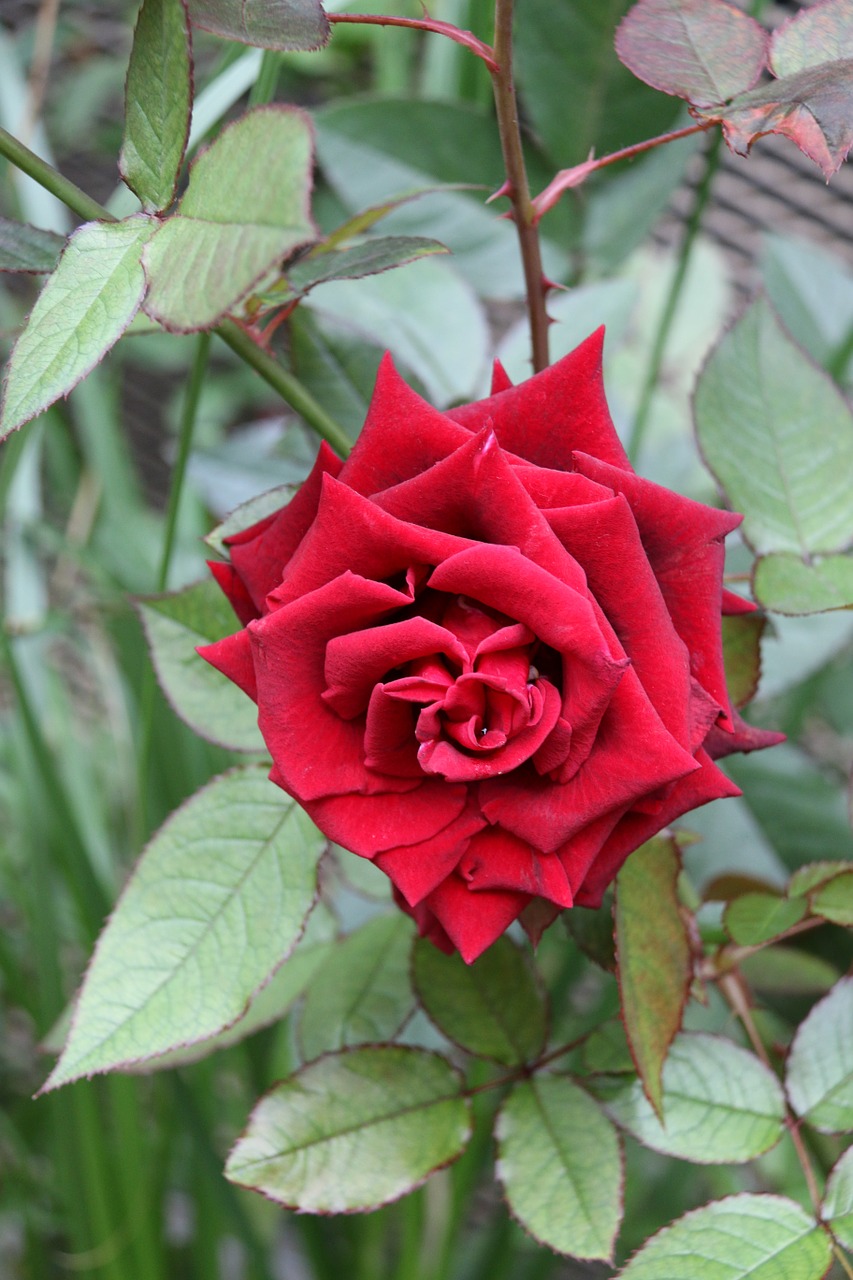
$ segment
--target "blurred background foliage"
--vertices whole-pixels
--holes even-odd
[[[132,597],[162,588],[164,519],[188,373],[199,354],[199,338],[129,335],[73,394],[7,443],[0,458],[4,614],[0,702],[0,1275],[15,1280],[81,1275],[97,1280],[360,1280],[526,1280],[611,1274],[540,1250],[510,1220],[491,1181],[488,1137],[408,1200],[369,1217],[331,1220],[291,1216],[225,1182],[221,1165],[256,1096],[300,1061],[300,989],[288,1019],[207,1060],[155,1075],[81,1082],[34,1103],[62,1019],[100,926],[144,841],[181,801],[233,760],[179,723],[154,683]],[[516,379],[527,375],[521,284],[511,232],[482,201],[502,180],[486,70],[455,44],[407,31],[339,26],[322,54],[260,54],[196,33],[195,146],[246,105],[276,98],[313,110],[319,159],[314,211],[324,230],[400,191],[465,181],[481,189],[443,191],[401,206],[384,227],[443,239],[455,253],[365,281],[327,285],[299,310],[282,339],[281,354],[353,436],[360,426],[381,349],[390,344],[407,376],[440,406],[481,395],[495,349]],[[853,270],[849,248],[811,198],[797,162],[721,160],[717,141],[690,139],[600,174],[543,222],[547,271],[565,286],[551,301],[553,358],[606,322],[606,378],[613,414],[647,476],[702,499],[716,500],[690,431],[690,391],[707,350],[747,293],[763,286],[791,332],[847,391],[853,376]],[[776,884],[804,860],[853,858],[848,780],[853,760],[852,618],[845,612],[770,623],[756,717],[789,733],[789,745],[731,766],[747,797],[706,807],[685,824],[703,837],[685,856],[697,890],[733,872]],[[117,174],[123,88],[136,5],[119,0],[4,0],[0,23],[0,123],[39,150],[97,199],[126,209]],[[518,23],[518,70],[534,191],[559,168],[678,126],[680,103],[641,86],[614,58],[611,36],[628,0],[524,0]],[[201,391],[167,584],[174,588],[204,575],[202,536],[213,520],[262,489],[303,478],[317,442],[225,348],[213,347]],[[685,1209],[735,1190],[774,1189],[802,1200],[801,1173],[781,1148],[744,1168],[698,1167],[658,1156],[627,1139],[627,1215],[620,1256]],[[840,930],[823,928],[753,975],[772,1040],[783,1045],[812,1002],[851,964],[853,949]],[[614,979],[592,964],[557,925],[539,951],[558,1021],[575,1033],[618,1008]],[[383,885],[346,882],[332,856],[326,864],[337,913],[307,951],[303,991],[332,942],[383,908]],[[71,215],[3,164],[0,213],[65,233]],[[39,284],[19,275],[0,284],[0,339],[5,357]],[[431,14],[491,37],[488,0],[435,0]],[[694,1005],[689,1027],[732,1030],[728,1010]],[[820,1139],[816,1159],[827,1169],[837,1154],[832,1139]],[[752,163],[764,166],[751,186],[730,190]],[[420,12],[414,0],[382,0],[390,12]],[[421,1014],[404,1035],[429,1042]],[[807,210],[791,236],[785,222],[798,204]],[[733,550],[732,573],[749,566],[744,551]],[[760,14],[777,21],[784,5]]]

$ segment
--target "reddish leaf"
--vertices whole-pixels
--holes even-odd
[[[761,614],[751,613],[724,617],[722,624],[723,648],[727,685],[733,706],[738,709],[749,702],[756,693],[761,672],[760,643],[766,620]]]
[[[277,50],[315,50],[325,45],[329,38],[329,23],[319,0],[188,0],[188,7],[193,24],[216,35],[250,45]]]
[[[775,33],[771,41],[769,64],[775,76],[782,77],[790,76],[807,68],[836,60],[853,58],[853,6],[849,0],[825,0],[785,21]]]
[[[638,0],[616,32],[616,51],[620,59],[638,78],[667,93],[682,97],[699,106],[720,103],[748,89],[757,82],[767,58],[768,36],[760,25],[726,0]]]
[[[828,181],[837,171],[853,144],[853,59],[843,59],[811,67],[741,95],[725,108],[693,109],[693,114],[699,119],[720,120],[728,146],[737,154],[746,155],[753,141],[764,134],[775,133],[790,137],[802,151],[820,167]]]
[[[680,1026],[691,980],[691,950],[676,891],[681,862],[677,843],[672,837],[656,837],[637,850],[625,863],[616,881],[616,942],[622,1015],[633,1057],[645,1091],[656,1112],[661,1116],[661,1075],[667,1051]]]

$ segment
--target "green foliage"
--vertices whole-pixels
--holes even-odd
[[[325,44],[329,37],[329,25],[320,0],[188,0],[188,8],[194,24],[203,29],[225,38],[274,50],[315,50]]]
[[[836,1133],[853,1131],[853,979],[843,979],[814,1007],[798,1029],[787,1061],[786,1086],[793,1110],[821,1132]]]
[[[368,1210],[395,1199],[414,1188],[433,1171],[461,1155],[470,1135],[468,1113],[457,1071],[440,1055],[405,1047],[376,1046],[329,1055],[305,1067],[267,1094],[254,1110],[247,1130],[229,1157],[226,1172],[231,1180],[264,1192],[265,1196],[303,1211],[336,1213]]]
[[[65,242],[63,238],[55,233],[5,218],[0,218],[0,271],[38,273],[50,272],[54,269]]]

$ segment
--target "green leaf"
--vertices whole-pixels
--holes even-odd
[[[848,0],[824,0],[812,9],[799,12],[781,26],[774,34],[771,42],[770,65],[774,75],[781,77],[791,75],[810,67],[837,60],[853,58],[853,13]]]
[[[226,1049],[283,1018],[304,991],[331,948],[336,929],[336,917],[319,901],[312,910],[303,933],[293,952],[256,995],[252,997],[244,1014],[225,1030],[191,1046],[176,1049],[141,1063],[136,1070],[145,1072],[189,1064]]]
[[[517,77],[522,98],[534,128],[555,165],[565,168],[586,160],[591,150],[600,155],[659,134],[671,126],[679,106],[649,89],[621,66],[614,50],[614,29],[631,5],[631,0],[572,0],[571,4],[554,5],[553,0],[525,0],[524,22],[519,21],[516,37]]]
[[[811,913],[834,923],[853,928],[853,869],[824,883],[811,894],[810,901]]]
[[[683,1216],[646,1242],[619,1274],[619,1280],[703,1280],[822,1280],[832,1260],[829,1236],[797,1203],[779,1196],[743,1194],[716,1201]]]
[[[795,871],[791,877],[787,889],[788,897],[800,897],[807,896],[814,889],[839,875],[853,870],[850,862],[828,860],[809,863]]]
[[[618,1019],[610,1019],[595,1029],[584,1042],[582,1054],[584,1067],[588,1072],[596,1074],[635,1074],[635,1067],[630,1051],[622,1022]]]
[[[23,223],[0,217],[0,272],[48,273],[54,270],[65,243],[64,236]]]
[[[277,50],[311,51],[321,48],[329,41],[330,28],[320,0],[187,0],[193,24],[218,36],[250,45]]]
[[[761,670],[761,651],[760,644],[767,620],[759,614],[752,613],[726,617],[722,618],[722,634],[726,681],[733,706],[739,708],[750,702],[757,692]]]
[[[470,1053],[510,1065],[533,1061],[542,1053],[546,1035],[546,1009],[542,992],[523,951],[506,937],[502,937],[471,965],[466,965],[458,954],[447,956],[426,940],[417,941],[413,955],[413,981],[417,996],[426,1013],[443,1034]]]
[[[184,0],[144,0],[137,20],[126,83],[124,135],[119,160],[119,168],[124,181],[139,198],[145,210],[152,213],[165,209],[173,200],[188,138],[192,103],[192,72],[190,27]]]
[[[848,380],[851,353],[837,362],[844,354],[848,334],[853,330],[853,275],[835,254],[811,241],[792,236],[771,235],[764,236],[761,258],[761,272],[764,285],[771,302],[794,339],[825,368]]]
[[[260,1191],[268,1198],[306,1213],[336,1213],[371,1210],[396,1199],[420,1185],[431,1173],[460,1156],[470,1136],[469,1112],[461,1076],[443,1057],[424,1050],[398,1046],[378,1046],[347,1050],[318,1059],[270,1091],[253,1110],[246,1133],[236,1144],[227,1162],[226,1177],[239,1185]]]
[[[484,311],[472,289],[450,263],[433,258],[411,263],[407,269],[373,276],[357,283],[343,280],[327,282],[321,291],[311,295],[305,304],[318,316],[331,318],[350,329],[353,335],[387,348],[416,374],[437,408],[474,397],[486,371],[490,341]]]
[[[0,439],[22,425],[72,390],[99,362],[128,328],[143,298],[145,282],[140,260],[143,247],[155,230],[157,224],[141,214],[119,223],[92,222],[79,227],[71,236],[54,272],[48,277],[9,359],[0,427]]]
[[[622,1163],[618,1137],[611,1123],[603,1116],[595,1101],[572,1081],[563,1076],[538,1076],[515,1086],[498,1114],[495,1132],[498,1145],[497,1175],[505,1190],[510,1212],[537,1241],[576,1258],[610,1260],[622,1215]]]
[[[360,244],[340,249],[322,249],[299,261],[286,270],[286,281],[295,295],[303,295],[318,285],[332,280],[359,279],[399,267],[426,256],[448,253],[447,247],[437,241],[423,237],[401,236],[372,238]]]
[[[310,983],[299,1023],[299,1036],[304,1058],[310,1060],[327,1051],[352,1045],[394,1039],[413,1011],[415,1003],[408,972],[414,927],[411,919],[398,912],[371,920],[332,948]]]
[[[615,44],[618,57],[639,78],[661,91],[684,98],[697,105],[721,103],[755,84],[765,66],[768,44],[767,34],[757,22],[732,4],[717,0],[713,5],[704,0],[638,0],[617,30]]]
[[[638,1080],[628,1083],[620,1079],[597,1082],[595,1089],[613,1120],[650,1148],[697,1163],[740,1163],[753,1159],[773,1146],[782,1135],[785,1111],[783,1092],[774,1074],[752,1054],[724,1038],[703,1033],[681,1033],[673,1042],[663,1070],[661,1121],[652,1109]]]
[[[810,953],[791,947],[778,945],[746,957],[741,964],[741,970],[749,986],[761,992],[788,995],[808,995],[823,994],[831,988],[839,977],[838,970],[827,961]]]
[[[726,493],[733,508],[744,513],[743,534],[758,553],[788,551],[804,557],[845,547],[853,538],[853,507],[850,502],[848,477],[853,467],[853,419],[838,390],[785,333],[765,300],[754,302],[713,351],[700,377],[695,400],[697,430],[704,456]]]
[[[200,735],[218,744],[237,751],[267,752],[258,728],[256,708],[247,695],[197,654],[196,647],[216,641],[238,630],[239,624],[228,601],[211,578],[175,593],[141,600],[138,605],[159,683],[176,714]]]
[[[794,1112],[823,1133],[837,1133],[853,1131],[853,978],[842,978],[824,999],[817,1003],[797,1030],[787,1061],[787,1090]]]
[[[191,166],[188,186],[175,215],[163,222],[147,247],[143,261],[150,288],[145,303],[145,312],[168,329],[184,332],[210,327],[236,306],[279,260],[301,245],[318,238],[310,210],[313,145],[309,118],[295,107],[269,106],[248,111],[224,130]]]
[[[826,1222],[833,1234],[846,1249],[853,1250],[853,1146],[841,1156],[832,1169],[828,1178],[821,1213],[822,1220]]]
[[[52,1088],[85,1075],[134,1064],[164,1052],[208,1038],[238,1020],[250,1000],[295,947],[316,893],[316,868],[326,842],[301,809],[268,781],[265,769],[250,767],[223,775],[201,790],[166,822],[146,848],[99,941],[81,990],[68,1043],[46,1087]]]
[[[601,907],[596,909],[585,908],[576,906],[562,914],[561,918],[567,931],[581,951],[590,959],[604,970],[615,973],[616,969],[614,912],[612,891],[608,890],[605,894]]]
[[[692,975],[690,947],[676,892],[681,860],[674,838],[654,837],[629,857],[616,880],[616,945],[622,1013],[631,1050],[645,1090],[656,1112],[662,1107],[661,1074],[667,1051],[681,1023]]]
[[[790,900],[771,893],[750,892],[738,897],[728,904],[724,916],[724,923],[732,940],[739,945],[760,945],[785,932],[806,916],[806,903],[801,899]]]
[[[757,560],[753,574],[753,589],[756,599],[769,610],[794,616],[853,607],[853,555],[833,555],[808,564],[790,552],[764,556]]]

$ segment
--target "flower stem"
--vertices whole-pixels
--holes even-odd
[[[333,420],[300,382],[264,351],[231,319],[226,318],[212,330],[246,363],[251,367],[324,439],[345,458],[351,449],[350,441],[339,425]],[[111,213],[7,132],[0,128],[0,153],[37,182],[65,203],[68,208],[85,220],[118,221]]]
[[[493,91],[507,183],[500,193],[509,197],[512,206],[525,278],[527,304],[531,330],[532,360],[534,373],[542,370],[549,365],[548,331],[549,322],[545,307],[545,298],[548,286],[543,273],[535,209],[531,198],[523,151],[513,74],[512,31],[514,0],[495,0],[495,32],[494,53],[497,66],[492,72]]]
[[[426,18],[419,19],[397,16],[374,14],[328,13],[329,23],[350,23],[367,25],[390,26],[413,28],[443,35],[467,49],[483,60],[493,75],[498,71],[494,50],[469,31],[461,29],[450,23]]]

